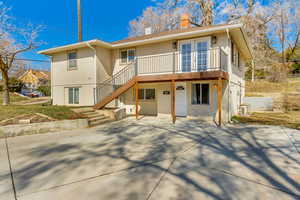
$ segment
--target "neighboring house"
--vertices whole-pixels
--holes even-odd
[[[53,103],[57,105],[82,106],[93,106],[97,109],[101,109],[106,106],[126,108],[127,114],[145,115],[172,116],[174,122],[176,116],[197,117],[206,120],[213,120],[219,123],[228,121],[231,117],[239,112],[239,108],[243,101],[245,85],[244,77],[246,60],[253,59],[246,36],[241,24],[233,25],[218,25],[206,27],[182,27],[181,29],[136,37],[110,43],[98,40],[86,41],[50,49],[38,52],[52,57],[51,72],[51,83]],[[149,33],[149,29],[145,32]]]
[[[36,70],[30,69],[28,70],[27,70],[20,76],[17,78],[20,80],[24,83],[27,89],[34,90],[38,88],[40,86],[46,85],[50,85],[50,75],[48,71]]]

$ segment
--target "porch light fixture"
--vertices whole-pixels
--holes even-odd
[[[212,36],[211,40],[212,44],[216,44],[217,42],[217,37],[216,36]]]
[[[177,50],[177,41],[174,41],[172,44],[173,49]]]

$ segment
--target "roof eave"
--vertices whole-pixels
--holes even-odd
[[[187,37],[199,34],[202,34],[226,30],[229,29],[240,28],[244,25],[240,24],[234,24],[232,25],[228,25],[220,27],[214,27],[202,30],[197,30],[189,32],[180,33],[176,33],[168,35],[152,38],[147,39],[128,42],[117,44],[112,44],[112,47],[115,48],[120,48],[122,47],[133,46],[148,43],[152,43],[158,41],[166,40],[170,40],[175,39],[181,37]]]
[[[113,44],[96,39],[88,41],[82,42],[77,43],[49,49],[43,50],[38,52],[39,54],[50,55],[61,52],[66,51],[68,51],[84,47],[88,46],[87,45],[87,44],[105,47],[110,49],[115,48],[120,48],[124,47],[133,46],[161,41],[176,39],[178,39],[181,37],[191,37],[195,35],[210,33],[231,29],[242,28],[243,24],[234,24],[230,25],[226,25],[218,27],[213,27],[201,30],[197,30],[189,32],[177,33],[172,34],[168,35],[141,40],[126,42],[117,44]]]
[[[46,55],[50,55],[64,51],[67,51],[76,49],[89,46],[87,44],[93,45],[106,47],[107,48],[111,48],[111,44],[97,39],[93,39],[95,40],[92,40],[80,42],[73,44],[57,47],[44,50],[37,52],[40,54]]]

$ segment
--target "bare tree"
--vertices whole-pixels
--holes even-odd
[[[1,20],[0,25],[0,68],[3,81],[3,92],[4,90],[3,99],[3,105],[9,105],[10,101],[9,94],[9,88],[8,84],[9,78],[9,70],[14,67],[14,63],[16,56],[24,52],[37,48],[38,43],[36,41],[39,32],[42,28],[42,26],[38,26],[34,27],[29,23],[26,28],[21,28],[17,27],[12,24],[11,19],[8,14],[9,8],[2,3],[0,3],[0,16]]]
[[[213,15],[214,17],[213,4],[214,6],[213,0],[191,0],[189,1],[194,2],[199,5],[199,10],[201,17],[201,21],[199,25],[200,26],[208,26],[213,24]],[[192,22],[193,24],[197,24],[196,22]]]
[[[129,22],[130,26],[129,36],[145,35],[144,31],[146,27],[151,27],[153,33],[171,30],[179,28],[180,21],[180,17],[184,14],[188,14],[190,17],[190,23],[195,26],[207,26],[213,24],[213,7],[214,5],[213,0],[163,0],[162,2],[158,2],[156,6],[152,7],[148,7],[144,10],[142,15]]]

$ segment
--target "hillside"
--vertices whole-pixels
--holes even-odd
[[[291,128],[300,129],[300,77],[295,78],[289,78],[287,83],[277,83],[271,82],[264,80],[260,80],[253,82],[246,82],[246,96],[251,97],[272,97],[274,100],[274,112],[261,112],[251,113],[251,115],[246,117],[237,116],[233,118],[239,122],[246,123],[251,123],[272,125],[276,125],[283,126]],[[283,112],[284,108],[288,108],[286,112]]]

